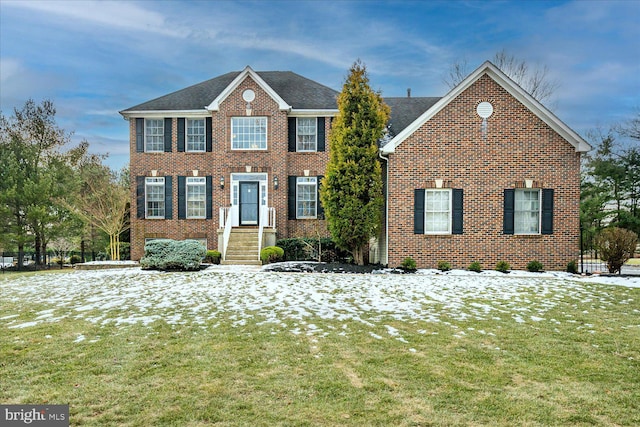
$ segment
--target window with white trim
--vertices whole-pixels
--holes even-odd
[[[231,139],[232,149],[237,150],[267,150],[267,117],[231,117]]]
[[[317,177],[297,177],[296,182],[296,218],[301,219],[317,218]]]
[[[425,192],[425,219],[424,230],[426,234],[451,234],[451,222],[452,204],[451,189],[427,189]]]
[[[206,177],[186,177],[186,218],[206,218]]]
[[[205,130],[205,119],[186,119],[186,152],[202,152],[206,151]]]
[[[516,189],[514,196],[514,234],[540,234],[540,211],[541,205],[539,189]]]
[[[145,119],[145,132],[144,136],[145,144],[145,152],[164,152],[164,119]]]
[[[317,120],[315,117],[311,118],[298,117],[297,120],[297,133],[296,138],[297,144],[295,149],[299,152],[313,152],[317,151]]]
[[[154,219],[164,219],[165,215],[165,181],[164,177],[145,177],[145,218]]]

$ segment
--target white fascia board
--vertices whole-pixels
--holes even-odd
[[[211,113],[205,109],[199,109],[197,110],[153,110],[131,111],[121,111],[120,113],[126,121],[133,118],[153,118],[186,117],[208,117]]]
[[[288,115],[291,117],[333,117],[338,116],[339,110],[335,109],[328,110],[324,109],[291,109]]]
[[[277,103],[280,110],[291,110],[292,107],[285,102],[254,70],[249,66],[247,65],[243,71],[239,73],[237,77],[206,107],[207,110],[212,111],[218,111],[222,102],[244,81],[247,76],[249,76]]]
[[[577,152],[589,152],[592,147],[581,137],[545,107],[489,61],[487,61],[477,69],[424,113],[397,135],[380,150],[384,154],[394,153],[396,148],[400,144],[460,94],[478,80],[482,75],[486,74],[513,96],[572,145]]]

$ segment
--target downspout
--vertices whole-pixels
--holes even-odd
[[[389,192],[389,158],[383,156],[382,151],[383,150],[379,150],[379,157],[386,162],[386,166],[385,191],[385,237],[384,260],[381,259],[381,264],[388,266],[388,255],[389,223],[389,200],[388,196]]]

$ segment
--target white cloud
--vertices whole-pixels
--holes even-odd
[[[121,1],[48,1],[33,0],[29,1],[6,1],[2,3],[6,6],[28,9],[34,11],[57,15],[61,17],[74,19],[89,24],[95,24],[128,30],[142,31],[176,37],[183,37],[189,34],[189,29],[167,25],[167,20],[162,14],[142,8],[135,4]]]

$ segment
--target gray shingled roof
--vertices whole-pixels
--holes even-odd
[[[289,71],[266,71],[257,73],[281,98],[295,109],[337,109],[336,99],[338,92],[328,87]],[[132,107],[122,111],[122,113],[134,111],[190,110],[204,109],[237,77],[240,72],[231,72]]]
[[[319,109],[336,110],[338,92],[328,87],[290,71],[265,71],[257,73],[281,98],[295,109]],[[198,110],[203,109],[207,106],[237,77],[240,72],[231,72],[177,91],[132,107],[122,111],[124,113],[135,111],[161,111]],[[389,97],[383,99],[391,108],[391,115],[389,123],[391,135],[395,136],[415,120],[438,101],[440,97]]]
[[[408,126],[438,101],[441,97],[385,97],[384,101],[391,109],[389,125],[391,136],[395,136]]]

